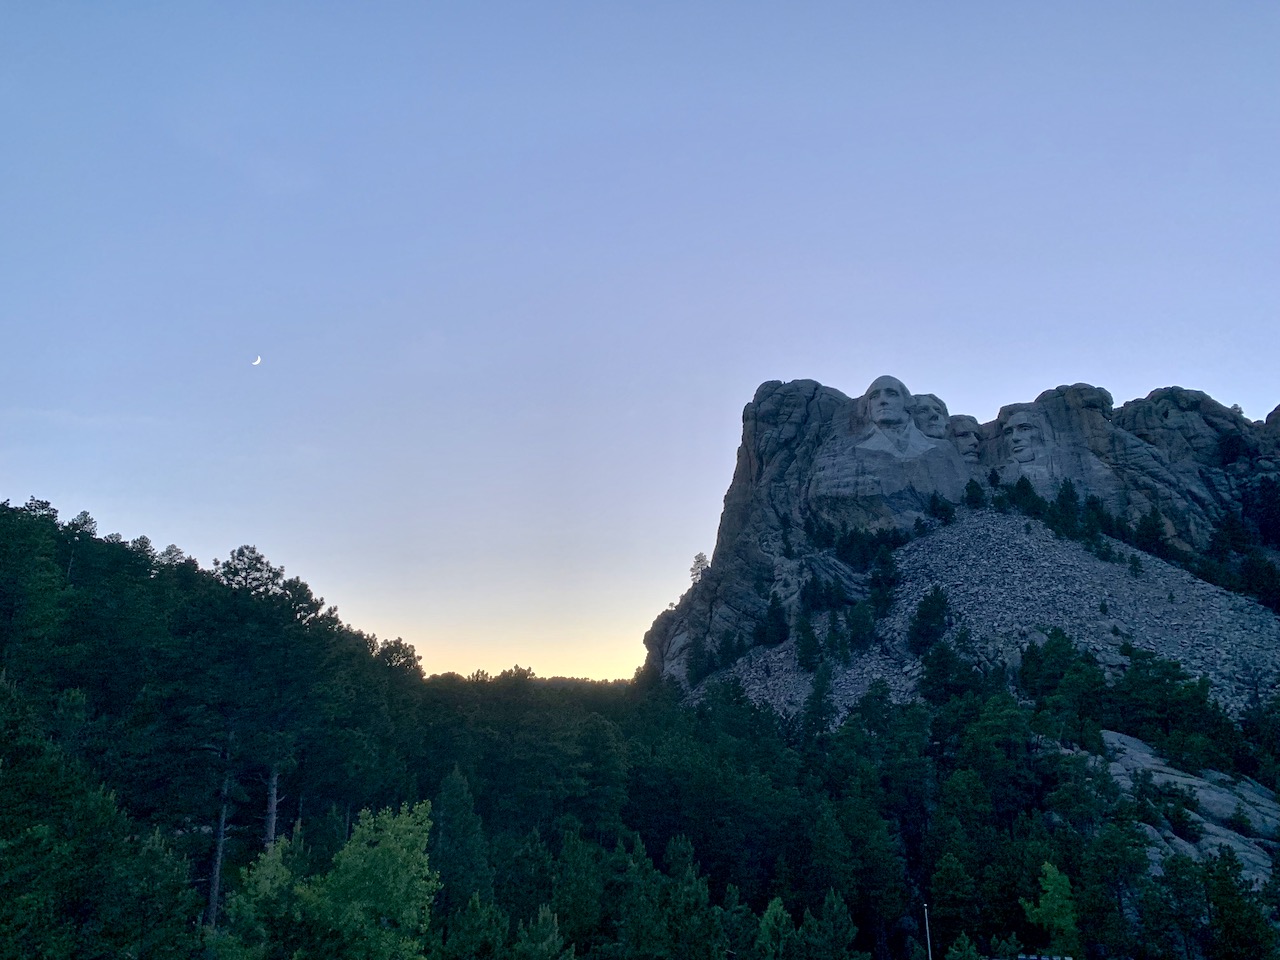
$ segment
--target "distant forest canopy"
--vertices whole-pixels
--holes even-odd
[[[1175,855],[1151,875],[1145,829],[1188,829],[1187,795],[1152,788],[1127,797],[1092,756],[1106,728],[1148,739],[1177,761],[1280,785],[1280,697],[1259,703],[1235,722],[1177,664],[1142,655],[1114,681],[1058,632],[1012,673],[984,674],[941,640],[926,651],[921,702],[895,705],[877,685],[846,718],[833,717],[820,662],[805,710],[785,719],[751,704],[736,686],[716,685],[696,708],[683,705],[680,690],[643,672],[632,683],[543,682],[526,670],[425,677],[419,656],[403,641],[380,641],[345,624],[310,589],[248,546],[207,570],[175,549],[99,535],[87,513],[62,523],[48,502],[0,509],[0,957],[441,958],[923,958],[927,902],[934,955],[952,960],[1040,951],[1094,958],[1279,958],[1280,877],[1254,890],[1230,851],[1200,863]]]

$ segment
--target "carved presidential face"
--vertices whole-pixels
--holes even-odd
[[[1034,460],[1044,443],[1042,430],[1031,412],[1020,411],[1010,416],[1003,429],[1003,434],[1014,460],[1021,463],[1026,463]]]
[[[899,426],[907,420],[907,405],[910,395],[901,381],[889,376],[882,376],[873,381],[864,396],[868,418],[879,426]]]
[[[911,411],[915,425],[927,436],[940,439],[946,437],[948,415],[945,405],[937,398],[930,395],[920,395],[913,397]]]
[[[979,435],[979,426],[975,418],[965,416],[958,416],[951,419],[949,429],[950,437],[961,457],[966,463],[977,463],[979,459],[980,440]]]

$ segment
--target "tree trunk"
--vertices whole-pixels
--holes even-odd
[[[267,804],[264,843],[267,849],[271,848],[276,838],[279,797],[278,791],[280,770],[280,766],[277,761],[270,768],[267,785]]]
[[[230,776],[224,777],[220,793],[220,806],[215,841],[214,859],[211,872],[207,924],[211,929],[217,926],[220,894],[221,873],[224,859]]]

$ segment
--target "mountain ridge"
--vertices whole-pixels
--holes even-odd
[[[1280,623],[1272,612],[1189,573],[1169,559],[1226,584],[1262,577],[1264,601],[1280,582],[1273,546],[1280,544],[1280,406],[1264,421],[1250,421],[1199,391],[1167,386],[1115,410],[1107,390],[1082,383],[1045,390],[1031,403],[1008,404],[989,424],[949,412],[933,394],[912,394],[894,377],[880,377],[857,399],[811,380],[763,383],[743,412],[743,435],[710,566],[673,608],[660,614],[645,637],[647,670],[695,687],[710,666],[736,675],[753,697],[787,713],[796,710],[814,663],[798,666],[795,634],[812,630],[823,649],[843,642],[855,610],[875,598],[873,559],[882,547],[898,551],[903,582],[878,604],[875,641],[832,675],[838,706],[853,702],[873,679],[884,679],[897,696],[910,696],[920,663],[904,646],[905,631],[921,594],[937,583],[960,605],[951,633],[967,626],[986,665],[1016,665],[1019,649],[1049,628],[1060,628],[1119,670],[1125,641],[1210,675],[1216,697],[1235,714],[1280,672]],[[1067,497],[1072,525],[1052,531],[1017,508],[1050,509],[1057,497]],[[1073,587],[1039,610],[1036,582],[1056,570],[1070,570]],[[1034,565],[1003,554],[1022,541],[1035,544]],[[931,568],[925,559],[945,544],[951,572]],[[1022,623],[1012,624],[1000,605],[1022,604]],[[998,508],[965,508],[980,501]]]

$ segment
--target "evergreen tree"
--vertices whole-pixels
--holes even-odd
[[[808,613],[804,613],[797,619],[796,634],[796,655],[799,666],[804,670],[810,672],[816,669],[821,658],[821,647]]]
[[[785,909],[781,898],[775,897],[769,903],[761,919],[755,946],[755,955],[758,960],[782,960],[789,958],[797,933],[792,919]]]
[[[831,666],[825,661],[820,664],[815,672],[811,691],[805,702],[802,714],[802,733],[806,740],[811,742],[827,732],[835,718],[835,709],[832,697]]]
[[[946,594],[940,586],[935,584],[919,603],[913,615],[908,628],[907,641],[908,647],[913,654],[919,656],[925,653],[942,638],[948,628],[949,608]]]
[[[1223,845],[1216,856],[1205,861],[1201,867],[1209,917],[1210,934],[1206,952],[1208,960],[1276,960],[1280,955],[1280,936],[1268,919],[1259,897],[1242,877],[1242,864],[1232,849]]]
[[[157,960],[192,956],[196,948],[194,921],[198,911],[197,899],[187,886],[187,865],[172,855],[158,834],[142,830],[117,808],[114,797],[94,782],[87,771],[44,736],[17,690],[0,675],[0,857],[0,958],[129,956]]]
[[[1046,861],[1042,865],[1039,883],[1042,891],[1037,903],[1032,903],[1024,899],[1020,901],[1029,922],[1044,929],[1049,935],[1048,952],[1063,955],[1079,956],[1081,952],[1080,936],[1076,921],[1075,907],[1070,880],[1052,864]]]
[[[544,904],[539,908],[536,918],[526,927],[524,923],[520,923],[513,951],[514,960],[573,960],[575,952],[573,945],[564,947],[564,939],[560,934],[557,916],[552,911],[550,907]]]
[[[955,855],[948,851],[941,857],[930,881],[933,923],[938,939],[942,943],[953,940],[971,926],[977,917],[977,893],[975,881]]]
[[[796,938],[796,948],[793,955],[797,960],[870,960],[870,955],[853,949],[857,931],[844,900],[836,891],[828,890],[818,919],[807,908]]]
[[[789,635],[789,628],[785,612],[776,593],[772,593],[764,620],[757,625],[755,638],[757,645],[776,646],[786,641]]]
[[[1164,519],[1158,507],[1153,505],[1139,520],[1134,531],[1134,545],[1143,551],[1166,559],[1170,553],[1169,546],[1166,536]]]
[[[1080,532],[1081,508],[1079,496],[1074,485],[1070,479],[1066,479],[1061,484],[1057,495],[1048,513],[1047,521],[1052,529],[1062,536],[1073,539],[1078,537]]]
[[[858,652],[868,649],[874,641],[876,636],[876,628],[872,603],[865,601],[861,601],[853,605],[847,616],[848,634],[849,638],[848,643],[851,651]]]
[[[965,932],[961,932],[957,938],[950,946],[945,956],[945,960],[981,960],[981,956],[976,947]]]
[[[955,514],[955,508],[950,502],[941,497],[936,492],[931,495],[927,509],[928,515],[940,521],[945,526],[954,522]]]
[[[847,627],[842,624],[840,614],[833,608],[828,613],[825,634],[822,645],[822,655],[829,660],[837,661],[846,666],[850,663],[851,657],[850,639]]]
[[[556,862],[551,906],[556,920],[556,929],[564,932],[566,938],[572,942],[586,945],[595,932],[603,915],[603,898],[605,889],[600,860],[600,848],[584,840],[575,833],[566,833],[563,838],[560,854]]]
[[[448,935],[443,946],[443,960],[496,960],[507,956],[506,946],[509,929],[509,920],[506,914],[491,901],[483,901],[479,894],[473,893],[465,907],[450,917]]]
[[[686,662],[686,679],[691,687],[696,686],[716,669],[716,658],[715,653],[709,650],[705,638],[698,636],[692,640]]]
[[[970,479],[964,488],[963,499],[965,505],[974,509],[978,509],[986,506],[987,501],[986,494],[981,485],[975,479]]]
[[[466,779],[456,765],[443,782],[433,808],[435,813],[429,851],[431,863],[438,872],[440,885],[436,906],[439,913],[446,917],[465,906],[474,895],[483,902],[491,901],[493,896],[493,871],[490,865],[488,846],[481,821],[475,812],[473,798]]]
[[[894,591],[899,581],[899,576],[895,560],[889,548],[881,547],[876,557],[869,581],[871,607],[875,618],[879,619],[886,616],[892,604]]]

